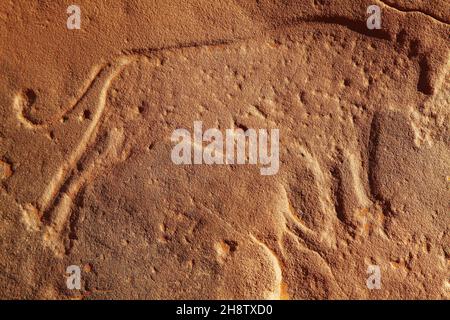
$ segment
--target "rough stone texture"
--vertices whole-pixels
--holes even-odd
[[[337,299],[449,298],[450,110],[450,3],[446,1],[329,1],[325,0],[277,1],[77,1],[82,9],[82,30],[66,30],[66,3],[62,1],[22,1],[2,1],[0,14],[0,298],[91,299],[107,298],[172,299],[186,298]],[[256,166],[175,166],[170,159],[172,130],[192,127],[195,120],[202,120],[205,127],[230,128],[280,128],[280,173],[263,177]],[[66,266],[82,265],[83,290],[70,292],[65,286]],[[382,8],[382,30],[367,30],[366,9],[373,3]],[[367,290],[367,266],[379,264],[382,274],[382,290]]]

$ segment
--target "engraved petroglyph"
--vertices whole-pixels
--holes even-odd
[[[61,118],[68,117],[70,112],[75,108],[78,103],[88,95],[98,94],[97,106],[88,126],[77,146],[70,156],[54,175],[38,202],[39,207],[35,208],[29,204],[24,207],[24,218],[28,225],[32,225],[36,231],[37,225],[35,216],[37,212],[46,227],[44,241],[59,257],[64,253],[61,238],[61,233],[69,218],[73,200],[87,180],[93,175],[95,170],[107,165],[116,158],[120,157],[123,140],[123,133],[120,128],[109,129],[107,136],[107,146],[94,160],[80,171],[75,167],[82,157],[87,157],[91,149],[95,150],[98,144],[96,141],[99,129],[105,115],[106,99],[111,82],[127,65],[136,60],[132,57],[120,57],[117,62],[95,72],[95,76],[89,83],[78,101],[71,106]],[[33,128],[37,125],[20,114],[18,120],[25,124],[27,128]],[[20,105],[21,100],[17,96],[14,105]],[[38,129],[47,127],[51,124],[38,125]]]
[[[287,13],[282,18],[268,22],[252,36],[221,36],[220,40],[172,41],[173,45],[134,44],[106,62],[95,65],[73,98],[46,118],[39,116],[42,110],[43,90],[31,84],[13,95],[10,119],[18,130],[44,141],[37,149],[45,151],[47,142],[56,158],[54,165],[45,166],[45,160],[27,165],[37,171],[28,173],[44,181],[31,196],[25,197],[10,185],[19,174],[26,175],[24,151],[6,152],[0,163],[1,194],[7,194],[22,210],[21,221],[28,237],[41,236],[51,258],[91,260],[89,293],[94,297],[114,295],[118,297],[234,298],[239,297],[276,299],[323,298],[381,298],[412,295],[436,297],[446,288],[444,240],[446,197],[442,190],[448,191],[448,75],[437,68],[441,60],[428,55],[430,48],[387,16],[380,31],[368,31],[364,21],[341,12],[320,16],[328,1],[314,1],[314,9],[305,16]],[[170,133],[177,128],[191,128],[193,123],[202,120],[208,128],[280,129],[280,171],[272,177],[262,177],[251,168],[235,165],[174,167],[170,160]],[[392,269],[383,278],[383,292],[366,292],[365,281],[367,264],[377,264]],[[444,28],[443,24],[418,12],[407,17],[427,20],[435,27]],[[42,295],[58,296],[57,285],[41,289]],[[428,271],[434,276],[431,291],[423,280]],[[121,276],[113,284],[106,280],[109,271]],[[97,290],[95,281],[108,283],[108,290]],[[381,6],[392,14],[400,15],[396,10]],[[258,2],[256,12],[266,4]],[[194,151],[202,148],[193,142]],[[404,280],[404,288],[395,287]]]

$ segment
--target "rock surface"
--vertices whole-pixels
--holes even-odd
[[[428,1],[335,1],[319,0],[297,1],[120,1],[78,1],[82,11],[81,30],[66,29],[66,5],[55,1],[3,1],[0,5],[0,256],[0,298],[27,299],[401,299],[449,299],[450,190],[450,3],[444,0]],[[191,128],[198,119],[208,128],[280,129],[280,170],[275,176],[263,176],[253,165],[175,165],[171,160],[171,133],[178,128]],[[69,290],[66,286],[66,269],[70,265],[82,266],[82,290]],[[370,30],[366,27],[367,7],[374,4],[382,9],[382,30]],[[382,289],[370,291],[366,285],[368,265],[380,266]]]

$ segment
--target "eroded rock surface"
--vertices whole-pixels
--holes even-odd
[[[278,299],[409,298],[447,299],[449,295],[450,108],[449,37],[450,6],[438,0],[440,10],[430,2],[388,1],[308,1],[225,1],[215,5],[207,1],[153,2],[115,1],[109,4],[82,3],[83,27],[78,31],[68,31],[60,19],[66,8],[58,4],[5,3],[0,5],[1,41],[6,44],[0,54],[2,68],[0,104],[0,298]],[[266,177],[253,165],[175,165],[171,160],[171,133],[178,128],[190,128],[200,119],[206,128],[280,129],[280,172]],[[67,290],[65,270],[68,265],[81,265],[83,286],[80,291]],[[373,3],[382,7],[383,29],[370,31],[366,26],[366,8]],[[381,268],[382,288],[370,291],[366,285],[368,265],[377,265]]]

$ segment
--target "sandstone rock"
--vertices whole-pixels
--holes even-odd
[[[82,21],[81,30],[67,30],[64,4],[7,2],[0,4],[0,66],[0,232],[0,298],[31,299],[133,299],[392,299],[396,298],[449,299],[450,104],[449,40],[450,5],[444,1],[303,1],[161,1],[110,1],[81,3]],[[278,174],[263,176],[256,165],[175,165],[170,159],[173,130],[193,127],[194,121],[202,121],[206,128],[231,129],[280,129]],[[71,265],[81,266],[82,290],[69,290],[66,286],[66,268]],[[368,30],[366,8],[374,3],[382,9],[382,30]],[[381,290],[370,290],[366,285],[368,265],[380,266]]]

